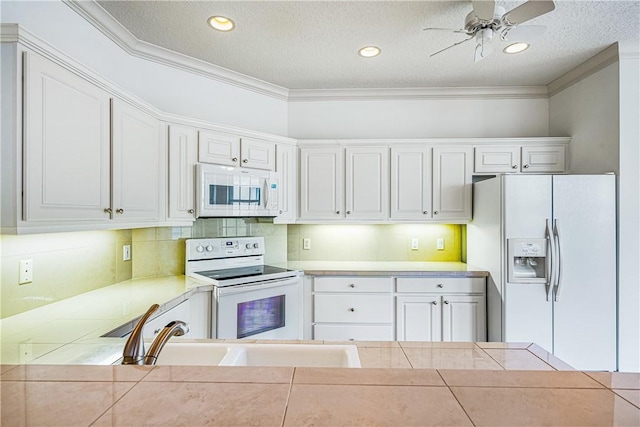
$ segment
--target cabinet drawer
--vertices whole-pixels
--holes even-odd
[[[391,294],[387,295],[354,295],[345,294],[343,295],[314,295],[314,322],[342,323],[393,323],[393,298]]]
[[[392,292],[393,288],[392,279],[389,277],[316,277],[314,280],[314,292]]]
[[[348,340],[371,341],[393,341],[393,325],[388,325],[314,325],[313,334],[313,339],[318,340],[334,340],[339,341]]]
[[[485,293],[485,278],[444,278],[430,277],[420,278],[416,277],[414,278],[396,278],[396,292],[401,293]]]

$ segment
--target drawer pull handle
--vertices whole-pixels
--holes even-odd
[[[349,308],[348,311],[353,312],[355,312],[355,308]]]
[[[449,301],[445,300],[444,303],[445,304],[449,304]]]
[[[443,288],[443,284],[437,284],[438,289],[439,288]]]
[[[432,303],[431,301],[432,305],[437,305],[437,301],[432,301]]]
[[[355,284],[349,284],[350,289],[351,288],[355,288]]]

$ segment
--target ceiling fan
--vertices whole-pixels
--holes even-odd
[[[423,30],[443,30],[466,34],[468,38],[438,51],[430,55],[431,57],[468,41],[475,40],[476,44],[474,61],[477,62],[485,58],[493,52],[494,48],[492,40],[496,37],[503,41],[526,43],[540,36],[545,31],[546,27],[541,25],[519,25],[525,22],[554,10],[555,5],[553,0],[530,0],[507,12],[503,7],[496,5],[495,0],[472,0],[473,10],[466,16],[464,29],[435,28],[431,27]]]

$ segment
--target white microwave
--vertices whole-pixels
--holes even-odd
[[[196,216],[200,218],[205,217],[275,217],[278,213],[278,175],[271,171],[253,170],[210,164],[196,164]]]

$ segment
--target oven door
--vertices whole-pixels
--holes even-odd
[[[301,281],[299,277],[278,279],[247,285],[240,285],[216,288],[216,315],[212,317],[213,324],[212,331],[216,331],[214,338],[223,339],[240,339],[244,338],[261,339],[279,339],[296,340],[302,338],[302,302]]]

